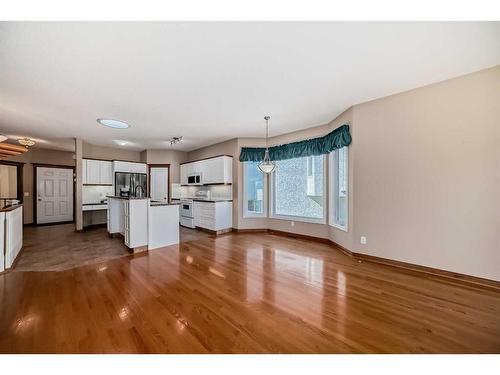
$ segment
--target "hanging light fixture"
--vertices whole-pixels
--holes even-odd
[[[268,174],[272,173],[274,171],[275,167],[275,163],[270,159],[268,145],[268,141],[269,127],[268,123],[270,118],[270,116],[265,116],[264,118],[266,121],[266,147],[265,151],[264,158],[259,164],[258,167],[263,173]]]
[[[25,137],[25,138],[18,139],[18,141],[19,143],[27,148],[32,146],[35,145],[35,141],[29,138]]]

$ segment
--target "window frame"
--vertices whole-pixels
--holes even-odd
[[[326,160],[325,155],[321,155],[323,162],[323,197],[322,201],[323,205],[323,217],[319,219],[320,218],[312,218],[300,216],[287,215],[275,214],[275,204],[276,200],[274,183],[275,185],[275,174],[279,167],[277,164],[275,171],[272,172],[269,179],[270,190],[269,199],[269,218],[283,220],[302,222],[318,224],[327,224],[327,189]],[[307,167],[306,169],[306,178],[307,176]]]
[[[332,151],[329,155],[329,187],[328,191],[329,199],[329,225],[345,232],[348,232],[349,222],[349,197],[350,193],[349,178],[349,150],[348,146],[343,147],[343,148]],[[345,225],[342,225],[335,222],[335,214],[336,206],[335,201],[337,198],[335,194],[334,195],[335,186],[337,186],[339,175],[337,170],[338,160],[338,151],[345,148],[346,165],[345,176],[346,184],[347,188],[346,201],[346,218]]]
[[[268,176],[261,172],[263,176],[263,212],[259,213],[249,212],[248,209],[246,193],[246,171],[249,162],[243,162],[243,168],[242,181],[243,179],[242,187],[243,203],[242,201],[243,209],[243,218],[268,218]]]

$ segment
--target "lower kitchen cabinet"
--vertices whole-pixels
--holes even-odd
[[[212,202],[204,202],[194,201],[194,223],[196,227],[203,228],[214,231],[218,231],[232,228],[232,202],[228,201]]]

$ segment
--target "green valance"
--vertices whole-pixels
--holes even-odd
[[[349,125],[345,124],[337,128],[325,136],[276,146],[269,147],[269,152],[271,160],[273,161],[326,154],[334,150],[350,145],[352,139],[349,130]],[[263,161],[265,148],[251,147],[242,147],[239,159],[241,162],[250,161]]]

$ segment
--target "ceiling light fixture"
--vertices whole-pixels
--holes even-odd
[[[266,147],[265,151],[264,158],[258,165],[258,167],[263,173],[268,174],[272,173],[275,169],[275,163],[270,159],[268,145],[269,124],[268,124],[270,117],[271,116],[265,116],[264,118],[266,122]]]
[[[18,140],[18,142],[22,145],[26,147],[30,147],[34,145],[35,145],[35,141],[29,138],[25,137]]]
[[[0,142],[2,142],[8,139],[9,138],[4,135],[0,134]]]
[[[173,146],[181,142],[183,138],[183,136],[178,136],[180,137],[174,137],[169,140],[169,141],[172,147]]]
[[[111,119],[104,119],[100,118],[96,120],[99,124],[115,129],[126,129],[130,127],[130,125],[122,121]]]

